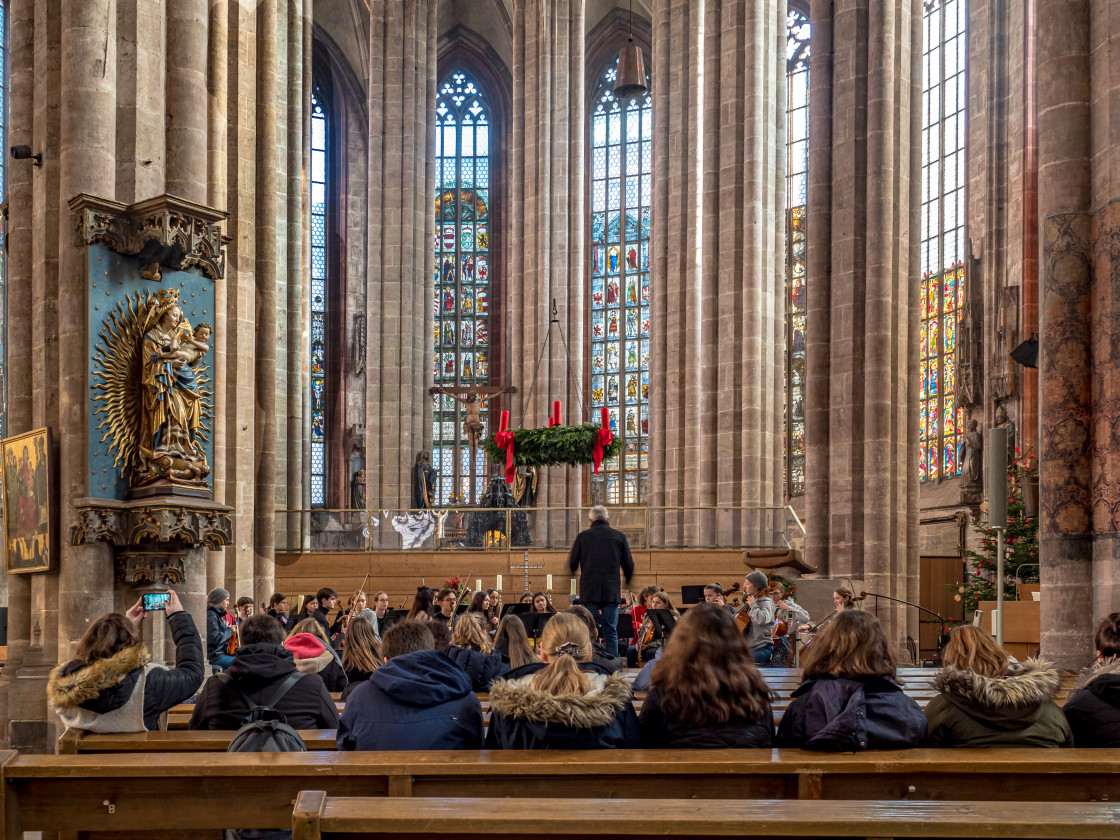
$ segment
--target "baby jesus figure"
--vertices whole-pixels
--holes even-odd
[[[201,323],[191,331],[188,326],[184,324],[183,334],[177,342],[171,345],[168,356],[172,361],[172,367],[178,371],[184,364],[193,365],[209,350],[208,340],[212,334],[212,328],[207,323]]]

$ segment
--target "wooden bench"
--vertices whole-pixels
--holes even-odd
[[[443,837],[459,840],[490,840],[494,837],[615,838],[619,840],[644,840],[652,836],[795,838],[840,837],[883,838],[1114,838],[1120,815],[1120,803],[1077,804],[1054,802],[1010,803],[949,801],[908,803],[904,810],[893,802],[870,801],[828,802],[794,802],[779,800],[725,801],[718,808],[696,800],[664,800],[651,809],[649,800],[599,798],[524,800],[501,798],[451,798],[425,804],[421,819],[412,798],[328,797],[324,791],[301,791],[292,814],[292,840],[339,840],[375,836],[384,840],[426,840]]]
[[[8,837],[19,837],[18,831],[150,831],[165,839],[218,828],[284,828],[290,826],[291,804],[300,790],[321,790],[332,796],[407,796],[414,797],[493,796],[495,791],[540,803],[555,798],[666,799],[800,799],[859,800],[872,793],[880,800],[957,800],[1019,803],[1120,801],[1120,750],[922,750],[823,755],[798,750],[628,751],[553,751],[225,753],[182,752],[41,756],[0,753],[4,789],[3,818]],[[651,816],[660,812],[658,803],[647,803]]]

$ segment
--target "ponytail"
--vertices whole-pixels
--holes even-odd
[[[580,661],[589,661],[591,657],[591,642],[587,627],[578,616],[568,613],[559,613],[552,617],[546,624],[542,633],[541,648],[547,654],[550,661],[544,668],[533,675],[530,684],[535,689],[554,695],[584,695],[591,689],[591,679],[579,669]]]
[[[590,677],[579,669],[579,664],[571,654],[563,654],[532,676],[531,683],[532,688],[557,696],[568,695],[584,695],[591,689]]]

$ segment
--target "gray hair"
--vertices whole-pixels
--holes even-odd
[[[599,505],[595,505],[590,508],[590,519],[593,521],[600,521],[609,522],[609,517],[608,512],[605,506]]]

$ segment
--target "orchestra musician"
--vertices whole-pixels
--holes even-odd
[[[749,617],[749,622],[744,632],[756,664],[763,665],[768,663],[773,652],[772,628],[775,618],[775,605],[769,594],[769,580],[763,571],[753,571],[745,577],[743,589],[747,601],[740,611],[740,617],[744,610]]]

